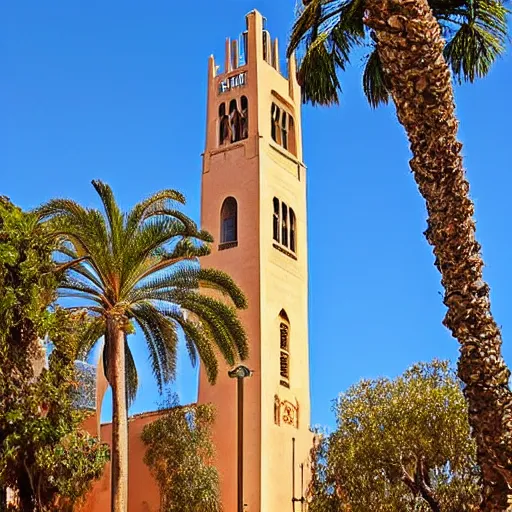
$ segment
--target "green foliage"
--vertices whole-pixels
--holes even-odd
[[[374,51],[374,41],[372,32],[364,27],[363,22],[365,6],[365,0],[310,0],[298,16],[291,34],[288,51],[289,55],[298,48],[302,49],[298,75],[302,88],[304,102],[323,105],[338,103],[341,84],[337,76],[337,71],[343,71],[350,61],[351,52],[357,47],[366,46],[372,49],[363,74],[363,89],[370,104],[374,107],[389,100],[389,91],[378,53]],[[445,56],[456,80],[473,82],[475,78],[485,76],[496,59],[504,53],[507,34],[507,10],[501,0],[429,0],[429,4],[442,29],[446,41]]]
[[[88,489],[92,480],[100,476],[109,450],[79,428],[85,415],[72,407],[76,385],[74,363],[82,330],[87,323],[83,314],[71,315],[59,309],[52,312],[49,308],[56,296],[57,281],[52,260],[53,245],[35,217],[25,213],[5,199],[0,199],[0,288],[5,292],[0,300],[0,488],[8,487],[15,491],[19,500],[17,507],[25,511],[43,511],[70,510],[72,506]],[[52,339],[53,349],[45,369],[45,350],[40,340],[47,335]]]
[[[147,448],[144,461],[150,468],[159,485],[161,496],[161,512],[221,512],[220,502],[219,479],[216,468],[212,465],[213,449],[211,438],[211,428],[214,418],[212,405],[179,406],[176,396],[171,396],[168,400],[162,417],[144,427],[142,434],[142,439]]]
[[[476,450],[467,419],[467,409],[459,383],[447,362],[434,361],[429,364],[417,364],[395,379],[363,380],[338,397],[335,407],[337,418],[337,428],[332,434],[321,439],[314,450],[314,478],[309,491],[311,502],[309,512],[349,511],[364,512],[371,510],[395,512],[439,510],[446,512],[476,511],[479,500],[479,473],[476,463]],[[430,505],[425,498],[430,498],[439,508]]]

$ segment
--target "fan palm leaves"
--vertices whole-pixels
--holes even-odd
[[[363,90],[370,104],[375,107],[389,101],[390,89],[383,72],[374,31],[365,23],[369,2],[365,0],[313,0],[306,2],[293,27],[288,49],[289,55],[298,48],[301,53],[301,63],[298,74],[304,101],[322,105],[338,104],[341,85],[337,72],[346,68],[356,47],[365,47],[367,51],[365,68],[363,72]],[[429,0],[428,4],[440,26],[445,40],[444,56],[456,80],[473,82],[477,78],[485,76],[497,58],[504,53],[507,39],[507,9],[500,0]]]
[[[294,25],[288,50],[289,55],[299,47],[301,54],[297,78],[302,87],[302,100],[314,104],[329,105],[338,103],[342,84],[337,72],[346,68],[355,49],[365,47],[368,54],[363,75],[363,89],[372,107],[392,100],[395,106],[399,122],[404,126],[413,156],[409,163],[428,213],[427,241],[434,247],[435,263],[441,274],[447,312],[444,323],[461,345],[458,374],[464,384],[464,393],[468,402],[469,419],[478,448],[478,460],[483,476],[481,511],[509,510],[512,505],[512,395],[509,385],[510,372],[501,354],[501,333],[491,313],[489,287],[483,280],[480,247],[475,237],[474,206],[470,198],[461,155],[462,145],[458,139],[452,80],[470,82],[487,74],[495,61],[505,50],[508,11],[500,0],[307,0]]]
[[[111,188],[100,181],[92,181],[102,202],[103,211],[84,207],[69,199],[54,199],[38,208],[36,213],[59,241],[61,283],[60,297],[72,300],[73,308],[85,308],[93,319],[79,349],[85,356],[100,337],[104,336],[103,362],[107,379],[113,390],[112,511],[126,511],[127,461],[127,404],[135,398],[138,384],[137,369],[127,338],[138,328],[145,339],[154,376],[160,389],[175,377],[179,332],[183,335],[192,363],[201,360],[210,382],[215,383],[218,371],[218,354],[230,365],[248,356],[247,338],[236,311],[247,306],[243,293],[228,275],[215,269],[201,268],[199,258],[209,253],[210,234],[199,229],[179,208],[184,202],[184,197],[175,190],[164,190],[139,203],[129,213],[123,213],[116,202]]]

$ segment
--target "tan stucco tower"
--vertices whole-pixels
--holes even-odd
[[[213,56],[209,59],[206,146],[203,160],[201,226],[215,236],[216,244],[203,264],[227,271],[243,289],[249,301],[249,308],[241,314],[250,341],[250,358],[245,364],[255,373],[245,381],[244,406],[244,500],[246,512],[274,512],[306,510],[297,499],[301,499],[301,464],[304,469],[304,491],[307,484],[309,451],[311,447],[308,348],[306,193],[306,169],[302,162],[300,88],[296,80],[295,58],[288,60],[287,78],[281,73],[277,39],[272,41],[260,13],[253,11],[246,16],[247,29],[238,40],[226,41],[224,72],[219,74]],[[200,371],[198,403],[214,403],[217,413],[214,435],[225,512],[237,512],[237,384],[227,374],[228,368],[222,368],[216,386],[209,385],[204,373]]]

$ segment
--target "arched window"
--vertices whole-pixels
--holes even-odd
[[[292,116],[288,114],[288,151],[290,151],[293,155],[297,155],[296,142],[296,138],[294,120]]]
[[[221,103],[219,107],[219,145],[229,144],[231,141],[231,132],[232,134],[229,116],[226,113],[226,108],[225,103]]]
[[[295,126],[293,117],[283,108],[278,107],[275,103],[272,103],[271,110],[271,136],[273,140],[291,153],[295,155],[297,151],[296,146],[296,141]]]
[[[296,251],[296,219],[294,211],[290,207],[289,211],[290,233],[290,250],[294,252]]]
[[[273,239],[278,242],[279,242],[280,238],[280,203],[278,199],[274,197],[273,202]]]
[[[229,197],[224,200],[221,210],[221,234],[220,239],[222,244],[227,243],[232,243],[237,241],[237,204],[236,199],[232,197]]]
[[[272,138],[276,143],[281,144],[281,138],[280,119],[281,113],[279,107],[272,102],[271,113],[271,134]]]
[[[241,139],[246,139],[248,136],[248,123],[249,119],[248,114],[248,101],[246,96],[241,96]]]
[[[285,311],[282,309],[279,315],[280,323],[280,335],[279,339],[280,355],[280,384],[286,387],[290,387],[289,380],[290,382],[290,323],[287,315]]]
[[[282,202],[282,214],[281,223],[282,227],[281,232],[281,242],[284,246],[288,247],[288,209],[286,204]]]
[[[232,99],[230,103],[229,110],[229,116],[232,135],[231,142],[236,142],[240,140],[241,136],[242,124],[241,115],[237,107],[237,99]]]
[[[281,118],[281,140],[282,146],[286,149],[288,149],[288,128],[287,123],[288,117],[286,113],[287,112],[283,112]]]

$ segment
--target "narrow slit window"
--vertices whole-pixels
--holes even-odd
[[[287,204],[282,203],[282,216],[281,223],[282,227],[281,232],[281,241],[282,245],[288,247],[288,209],[286,205]]]
[[[296,217],[294,211],[290,207],[289,211],[290,231],[290,249],[292,252],[296,252]]]
[[[278,199],[274,197],[273,202],[273,239],[278,242],[280,241],[280,203]]]
[[[296,140],[295,126],[293,117],[290,115],[288,115],[288,149],[292,154],[296,156],[297,155]]]
[[[241,139],[246,139],[248,136],[248,128],[249,128],[248,124],[249,120],[248,113],[248,100],[246,96],[242,96],[241,99]]]
[[[227,197],[224,202],[221,211],[221,243],[231,243],[237,241],[237,201],[232,197]]]
[[[281,112],[279,108],[273,102],[271,109],[271,134],[272,138],[276,143],[281,144],[281,135],[280,120]]]
[[[282,146],[286,149],[288,149],[288,132],[287,121],[288,117],[286,113],[287,112],[283,112],[281,118],[281,140]]]

